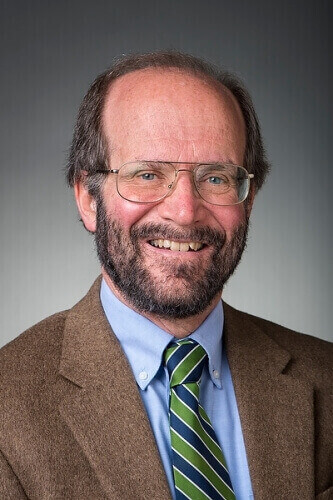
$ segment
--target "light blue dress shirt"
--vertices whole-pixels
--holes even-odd
[[[101,287],[101,301],[107,318],[127,357],[140,390],[141,396],[148,415],[171,490],[175,499],[168,417],[169,393],[169,384],[168,375],[163,364],[163,352],[173,337],[146,318],[137,313],[118,300],[103,280]],[[240,421],[231,375],[226,355],[222,348],[223,310],[221,300],[203,323],[189,337],[195,339],[207,351],[209,362],[203,373],[200,391],[201,404],[210,418],[228,465],[229,472],[237,500],[245,500],[254,499]]]

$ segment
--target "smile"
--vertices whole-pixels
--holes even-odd
[[[168,249],[172,251],[184,252],[201,250],[203,246],[203,243],[197,242],[180,242],[164,239],[157,239],[155,240],[150,240],[149,242],[153,247]]]

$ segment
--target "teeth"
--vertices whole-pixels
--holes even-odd
[[[196,251],[201,248],[202,244],[198,242],[191,242],[189,245],[189,246],[192,250]]]
[[[203,244],[199,242],[178,242],[169,240],[157,239],[155,240],[151,240],[150,243],[152,245],[159,248],[164,248],[169,249],[172,251],[177,251],[186,252],[190,250],[190,249],[194,251],[200,250],[203,246]]]
[[[170,248],[170,250],[174,251],[178,251],[180,250],[180,246],[179,242],[177,242],[171,241]]]

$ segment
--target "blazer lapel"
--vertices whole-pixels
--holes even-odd
[[[99,298],[100,279],[98,280],[86,297],[71,310],[67,319],[64,335],[60,374],[72,383],[66,397],[62,400],[59,411],[61,415],[85,454],[108,498],[166,499],[171,497],[153,434],[131,369],[116,338],[112,332],[103,312]]]
[[[60,372],[61,376],[69,381],[67,393],[59,407],[60,414],[83,451],[96,475],[107,498],[167,499],[171,496],[155,441],[137,386],[126,358],[105,317],[99,298],[100,280],[97,280],[86,297],[69,312],[65,327]],[[224,340],[235,389],[255,498],[272,498],[273,494],[279,498],[295,498],[312,499],[314,479],[313,406],[313,387],[307,382],[289,375],[293,362],[288,353],[244,315],[224,304],[225,317]]]
[[[261,499],[272,498],[295,498],[310,499],[314,498],[314,483],[313,402],[313,388],[308,382],[288,376],[293,362],[289,353],[283,349],[244,315],[224,304],[225,317],[224,340],[233,380],[242,427],[252,483],[255,498]]]

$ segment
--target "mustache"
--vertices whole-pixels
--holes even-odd
[[[218,249],[222,248],[226,241],[226,235],[224,231],[220,231],[207,227],[201,227],[185,230],[179,230],[167,225],[146,223],[139,226],[133,226],[130,231],[130,237],[133,244],[134,244],[140,239],[162,239],[200,242],[207,245],[213,246]]]

